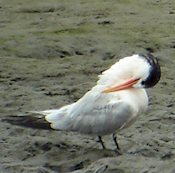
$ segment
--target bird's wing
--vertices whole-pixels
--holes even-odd
[[[0,121],[9,123],[9,124],[25,127],[36,129],[53,130],[55,130],[50,127],[50,123],[46,121],[44,116],[39,116],[35,115],[31,114],[33,115],[22,115],[24,116],[20,115],[21,116],[15,115],[10,115],[3,117],[1,117]]]
[[[125,101],[117,100],[118,99],[112,101],[114,102],[108,101],[111,100],[104,97],[100,97],[102,98],[99,98],[93,102],[86,103],[86,105],[80,106],[75,108],[79,109],[76,115],[72,116],[70,125],[69,129],[74,131],[78,131],[82,133],[91,134],[96,134],[103,135],[108,134],[121,129],[122,128],[129,122],[133,119],[135,113],[133,108],[130,104]]]

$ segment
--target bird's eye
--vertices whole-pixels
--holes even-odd
[[[142,85],[144,86],[145,85],[145,81],[142,81],[141,84]]]

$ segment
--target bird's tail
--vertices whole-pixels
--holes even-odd
[[[18,116],[12,115],[1,118],[1,121],[6,122],[15,125],[17,125],[31,128],[38,129],[42,129],[51,130],[49,129],[56,130],[65,130],[69,129],[70,123],[70,119],[68,115],[67,117],[68,111],[71,105],[67,105],[59,109],[50,110],[40,111],[33,111],[27,114],[28,115]]]
[[[40,113],[44,115],[45,115],[45,120],[50,123],[51,128],[58,130],[70,130],[71,123],[71,119],[69,115],[69,113],[73,104],[69,105],[68,105],[61,108],[57,110],[49,110],[43,111],[38,113]]]

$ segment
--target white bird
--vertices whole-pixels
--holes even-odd
[[[157,59],[150,54],[144,55],[140,55],[137,54],[121,59],[100,75],[96,85],[81,98],[76,102],[69,105],[64,106],[58,109],[41,111],[34,112],[45,115],[45,120],[50,123],[51,128],[58,130],[72,131],[76,131],[85,134],[97,135],[99,137],[99,141],[102,145],[103,149],[105,146],[102,140],[101,136],[113,134],[113,139],[119,151],[119,147],[116,138],[115,133],[116,133],[125,128],[130,126],[137,119],[138,115],[142,114],[147,108],[148,104],[148,97],[146,92],[144,88],[148,88],[153,86],[159,81],[161,74],[159,65]]]

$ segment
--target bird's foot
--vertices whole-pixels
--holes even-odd
[[[117,155],[118,156],[122,155],[123,154],[121,150],[118,150],[117,147],[114,151]]]

